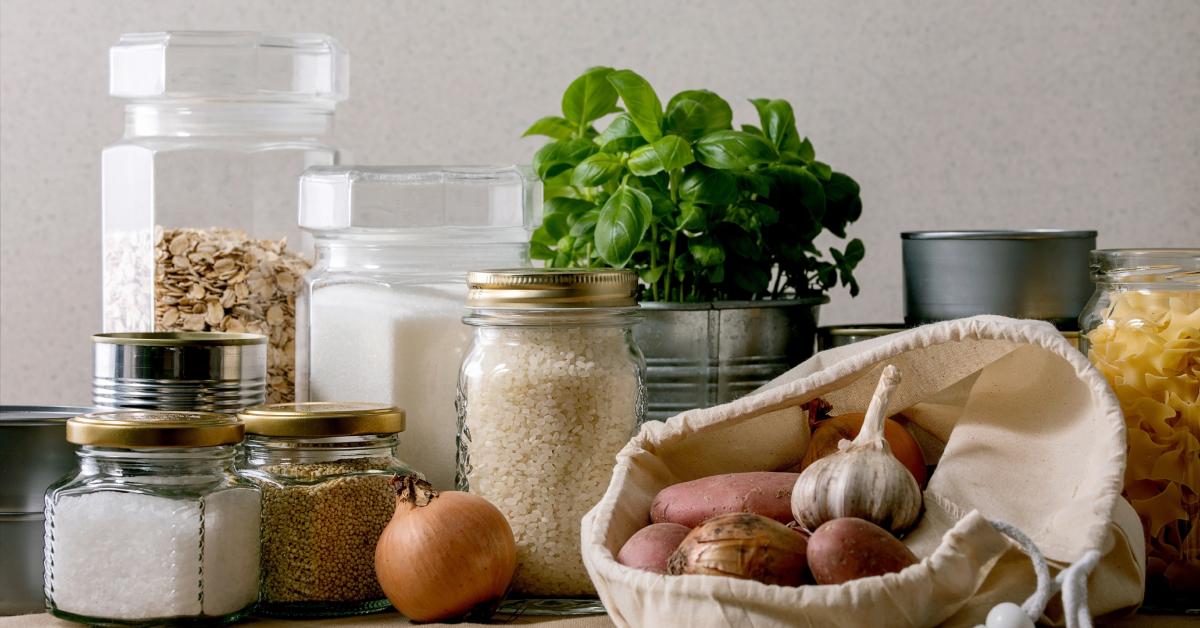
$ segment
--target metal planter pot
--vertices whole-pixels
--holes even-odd
[[[643,320],[634,329],[635,338],[646,359],[647,419],[663,420],[683,411],[727,402],[751,392],[812,355],[819,307],[830,300],[827,296],[759,301],[731,301],[687,304],[642,302]]]

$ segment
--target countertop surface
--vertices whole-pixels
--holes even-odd
[[[408,620],[393,612],[372,615],[334,619],[297,620],[253,619],[237,624],[260,628],[340,627],[347,628],[370,628],[387,626],[408,625]],[[1200,624],[1200,616],[1175,616],[1138,614],[1124,619],[1099,623],[1103,628],[1197,628]],[[551,628],[608,628],[615,626],[606,615],[571,618],[553,618],[523,617],[504,623],[525,625],[536,624]],[[78,625],[43,614],[0,618],[0,628],[69,628]],[[421,624],[427,626],[451,625],[460,627],[481,626],[485,624],[460,623],[456,624]]]

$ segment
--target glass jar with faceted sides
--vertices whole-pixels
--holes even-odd
[[[1081,315],[1081,345],[1091,361],[1105,376],[1119,401],[1126,421],[1128,446],[1124,495],[1138,513],[1145,532],[1147,559],[1146,607],[1165,610],[1200,610],[1200,249],[1153,249],[1149,250],[1097,250],[1091,256],[1095,294]]]
[[[262,587],[259,614],[288,617],[326,617],[365,614],[387,609],[390,605],[376,579],[374,568],[375,543],[394,513],[396,498],[392,478],[412,471],[395,456],[399,432],[404,430],[405,412],[391,406],[367,403],[311,403],[262,405],[242,412],[247,433],[240,465],[243,473],[263,489],[262,543]]]
[[[110,94],[125,101],[124,137],[102,151],[102,235],[103,325],[105,332],[218,331],[259,333],[270,337],[268,401],[291,401],[294,388],[294,297],[310,264],[296,224],[297,178],[308,166],[337,163],[338,151],[332,144],[334,108],[347,95],[347,57],[336,41],[325,35],[179,31],[125,34],[110,51]]]
[[[512,609],[532,614],[579,614],[602,611],[580,556],[580,519],[602,496],[610,478],[615,456],[633,435],[645,415],[644,360],[631,334],[639,312],[635,301],[636,275],[625,270],[526,270],[479,271],[468,274],[470,315],[463,320],[474,329],[473,340],[461,370],[457,403],[459,420],[457,487],[486,497],[507,517],[517,542],[518,566],[514,577]]]
[[[211,413],[126,410],[91,414],[67,420],[66,440],[79,445],[79,469],[48,489],[45,500],[45,595],[51,615],[87,624],[160,625],[164,623],[227,623],[249,614],[258,597],[259,565],[260,490],[235,473],[235,445],[242,440],[243,425],[233,416]]]
[[[313,237],[317,253],[315,265],[306,277],[297,301],[297,396],[302,401],[357,399],[403,405],[411,416],[398,453],[440,491],[453,488],[455,461],[455,416],[452,404],[459,366],[470,339],[463,324],[466,272],[482,265],[501,267],[529,266],[529,234],[540,210],[541,184],[525,169],[511,166],[479,167],[403,166],[351,167],[313,167],[302,176],[300,187],[300,226]]]

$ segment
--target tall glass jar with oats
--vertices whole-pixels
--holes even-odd
[[[298,177],[308,166],[336,164],[339,153],[332,143],[335,105],[348,95],[348,57],[339,44],[327,35],[179,31],[125,34],[110,51],[110,94],[125,101],[124,136],[102,152],[102,223],[103,325],[105,332],[214,331],[259,333],[268,336],[268,402],[289,402],[294,396],[295,296],[311,263],[296,222]]]
[[[1091,260],[1096,292],[1081,316],[1081,345],[1095,366],[1104,374],[1121,405],[1127,428],[1128,449],[1123,493],[1141,519],[1146,539],[1146,607],[1161,611],[1200,611],[1200,249],[1093,250]]]

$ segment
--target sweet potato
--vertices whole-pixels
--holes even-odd
[[[757,514],[785,524],[793,520],[790,503],[792,490],[800,474],[783,472],[745,472],[711,476],[673,485],[661,490],[651,504],[651,521],[655,523],[670,522],[694,528],[714,515],[742,512]]]
[[[808,539],[807,552],[808,565],[816,584],[838,584],[859,578],[897,572],[920,561],[907,547],[884,529],[863,519],[846,517],[831,520],[819,526]]]
[[[618,562],[624,565],[658,573],[667,573],[667,559],[677,548],[690,531],[688,527],[673,523],[656,523],[639,530],[631,536],[621,548],[616,557]]]

